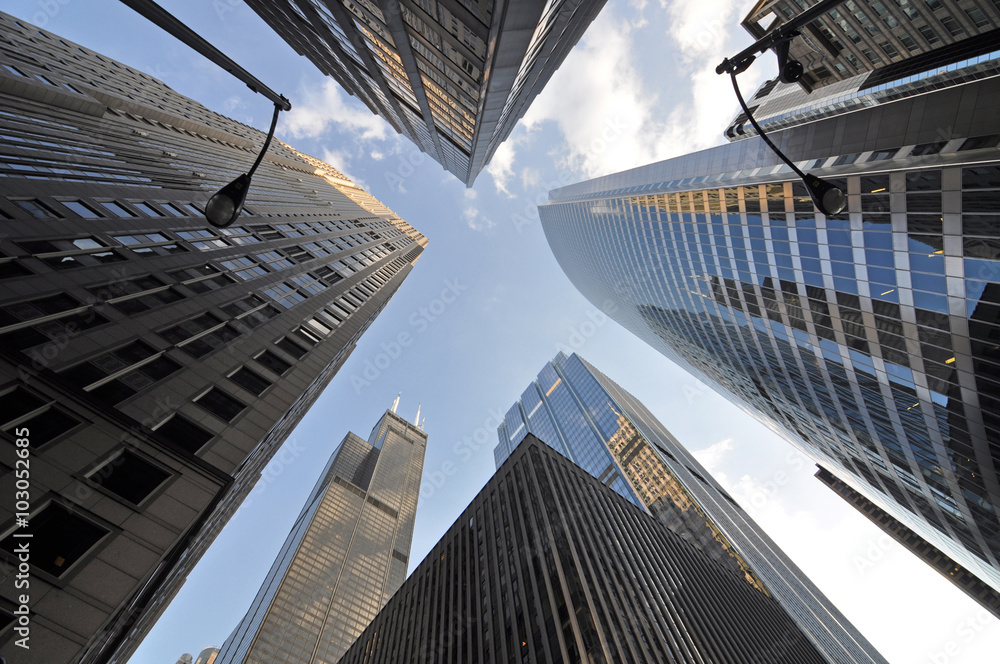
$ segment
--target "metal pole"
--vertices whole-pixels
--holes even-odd
[[[726,58],[716,69],[717,74],[729,73],[732,68],[737,67],[747,59],[751,59],[758,53],[762,53],[780,43],[792,38],[799,28],[809,23],[844,2],[846,0],[823,0],[793,19],[776,27],[752,45],[742,51],[732,58]]]
[[[287,111],[291,109],[291,104],[284,96],[276,93],[175,17],[151,0],[120,0],[125,4],[243,82],[253,91],[263,95],[273,102],[280,110]]]

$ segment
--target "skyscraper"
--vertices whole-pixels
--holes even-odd
[[[517,0],[512,4],[483,0],[388,0],[379,3],[367,1],[285,0],[281,1],[247,0],[250,5],[285,41],[348,91],[466,184],[470,186],[603,6],[605,0],[556,0],[552,2]]]
[[[1000,4],[992,0],[847,0],[806,25],[790,43],[789,55],[803,64],[805,72],[798,85],[808,91],[862,74],[869,78],[872,85],[904,78],[920,71],[939,68],[957,61],[994,51],[1000,35]],[[805,10],[818,4],[819,0],[758,0],[741,24],[757,40],[769,30],[799,16]]]
[[[499,444],[494,453],[498,468],[530,433],[578,464],[585,471],[743,579],[757,591],[777,601],[828,662],[886,662],[877,651],[694,458],[640,402],[576,354],[568,357],[561,353],[545,365],[498,427]]]
[[[581,662],[688,663],[712,661],[733,663],[821,663],[824,659],[773,599],[759,592],[648,515],[529,434],[463,512],[341,660],[342,664],[397,664],[451,662],[482,664],[493,662]]]
[[[308,664],[337,661],[405,580],[427,438],[421,427],[395,415],[395,405],[377,422],[367,441],[349,432],[339,445],[317,482],[248,612],[221,648],[218,664],[277,662],[284,664]]]
[[[1000,445],[1000,376],[996,349],[1000,338],[1000,243],[995,232],[1000,191],[1000,158],[995,110],[1000,99],[1000,63],[994,54],[958,64],[954,71],[930,73],[888,85],[882,95],[853,107],[851,97],[828,99],[816,109],[786,110],[789,125],[771,137],[800,167],[840,184],[848,194],[848,209],[829,217],[816,212],[803,186],[757,136],[553,191],[540,213],[549,244],[567,275],[587,298],[641,338],[780,434],[849,486],[996,590],[1000,589]]]
[[[264,134],[206,109],[145,74],[0,13],[0,183],[0,280],[0,450],[0,474],[13,483],[17,445],[29,451],[31,471],[28,504],[0,503],[0,562],[17,565],[17,517],[27,519],[32,534],[30,651],[12,646],[13,630],[3,632],[0,643],[9,664],[125,661],[179,588],[188,573],[257,480],[262,469],[347,358],[358,340],[408,274],[427,240],[330,166],[275,140],[260,166],[240,221],[221,232],[207,224],[201,207],[217,189],[248,168],[263,142]],[[23,602],[11,582],[0,586],[0,617],[5,625]]]

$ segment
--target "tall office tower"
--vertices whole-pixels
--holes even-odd
[[[957,61],[995,51],[1000,40],[1000,3],[995,0],[846,0],[806,25],[790,43],[789,55],[803,64],[805,72],[798,84],[807,91],[863,74],[869,77],[871,86],[902,79],[920,71],[942,67]],[[798,17],[805,10],[818,4],[819,0],[759,0],[742,22],[743,27],[757,40],[770,29]]]
[[[760,593],[534,437],[529,435],[516,449],[347,652],[340,664],[402,664],[432,662],[484,664],[491,662],[622,662],[821,663],[825,661],[772,598]]]
[[[198,657],[194,662],[194,664],[212,664],[218,657],[220,650],[218,646],[208,646],[201,651]]]
[[[188,653],[183,653],[179,658],[176,664],[193,664],[193,659],[192,655]]]
[[[489,0],[390,0],[353,2],[349,0],[246,0],[249,4],[284,40],[342,86],[462,181],[470,186],[603,6],[605,0],[515,0],[514,4]]]
[[[849,100],[832,100],[816,119],[806,116],[771,137],[801,168],[840,184],[847,193],[848,209],[830,217],[816,211],[802,184],[757,137],[555,190],[540,211],[544,230],[557,260],[580,292],[617,321],[777,432],[873,503],[996,590],[1000,590],[1000,397],[1000,241],[997,237],[1000,165],[995,109],[1000,101],[1000,61],[975,59],[956,69],[954,80],[910,95],[927,77],[910,79],[860,108],[850,108]]]
[[[1000,617],[1000,594],[980,581],[966,569],[911,530],[825,469],[821,468],[816,472],[816,477],[848,502],[895,541],[916,555],[999,619]],[[875,564],[870,561],[858,558],[855,562],[860,571],[864,566]]]
[[[30,651],[10,645],[17,634],[9,620],[22,603],[13,583],[0,584],[0,647],[9,664],[125,661],[183,582],[187,574],[258,479],[261,470],[348,357],[358,339],[406,277],[426,240],[329,166],[276,141],[260,165],[240,222],[220,232],[205,221],[202,207],[213,192],[251,165],[264,139],[263,133],[214,113],[145,74],[0,13],[0,225],[0,474],[12,491],[18,450],[30,456],[29,505],[0,500],[0,562],[17,565],[18,517],[28,519],[31,534]]]
[[[498,429],[499,444],[494,453],[498,469],[530,433],[578,464],[581,468],[742,578],[755,589],[777,601],[827,661],[841,663],[886,662],[878,652],[696,460],[640,402],[576,354],[568,357],[561,353],[545,365],[504,418]]]
[[[307,500],[250,609],[223,646],[217,664],[250,664],[279,662],[283,664],[312,664],[337,661],[405,580],[427,439],[421,427],[395,415],[395,405],[377,423],[367,441],[349,432],[331,458]]]

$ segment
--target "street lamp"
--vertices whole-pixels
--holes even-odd
[[[802,171],[774,144],[754,118],[740,91],[736,77],[750,66],[756,58],[756,54],[773,48],[778,58],[779,80],[785,83],[797,82],[804,73],[803,65],[797,60],[790,60],[788,55],[791,39],[800,34],[798,29],[843,2],[845,0],[824,0],[790,21],[777,27],[752,45],[732,58],[725,58],[716,69],[717,74],[730,74],[736,96],[744,113],[760,137],[771,149],[803,182],[816,208],[825,215],[839,214],[847,207],[847,197],[843,190],[826,180]]]
[[[240,214],[246,197],[252,175],[258,167],[272,140],[280,112],[291,110],[291,104],[284,96],[276,93],[229,58],[210,43],[154,2],[150,0],[120,0],[125,4],[242,81],[253,91],[267,97],[274,105],[274,113],[268,134],[261,150],[250,170],[225,186],[211,197],[206,207],[206,219],[216,227],[228,227]]]

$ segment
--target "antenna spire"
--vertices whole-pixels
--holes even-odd
[[[418,404],[418,407],[416,417],[414,421],[414,425],[419,425],[420,421],[420,412],[422,404]]]
[[[395,399],[391,407],[391,411],[395,414],[400,400],[401,393],[400,391]]]

